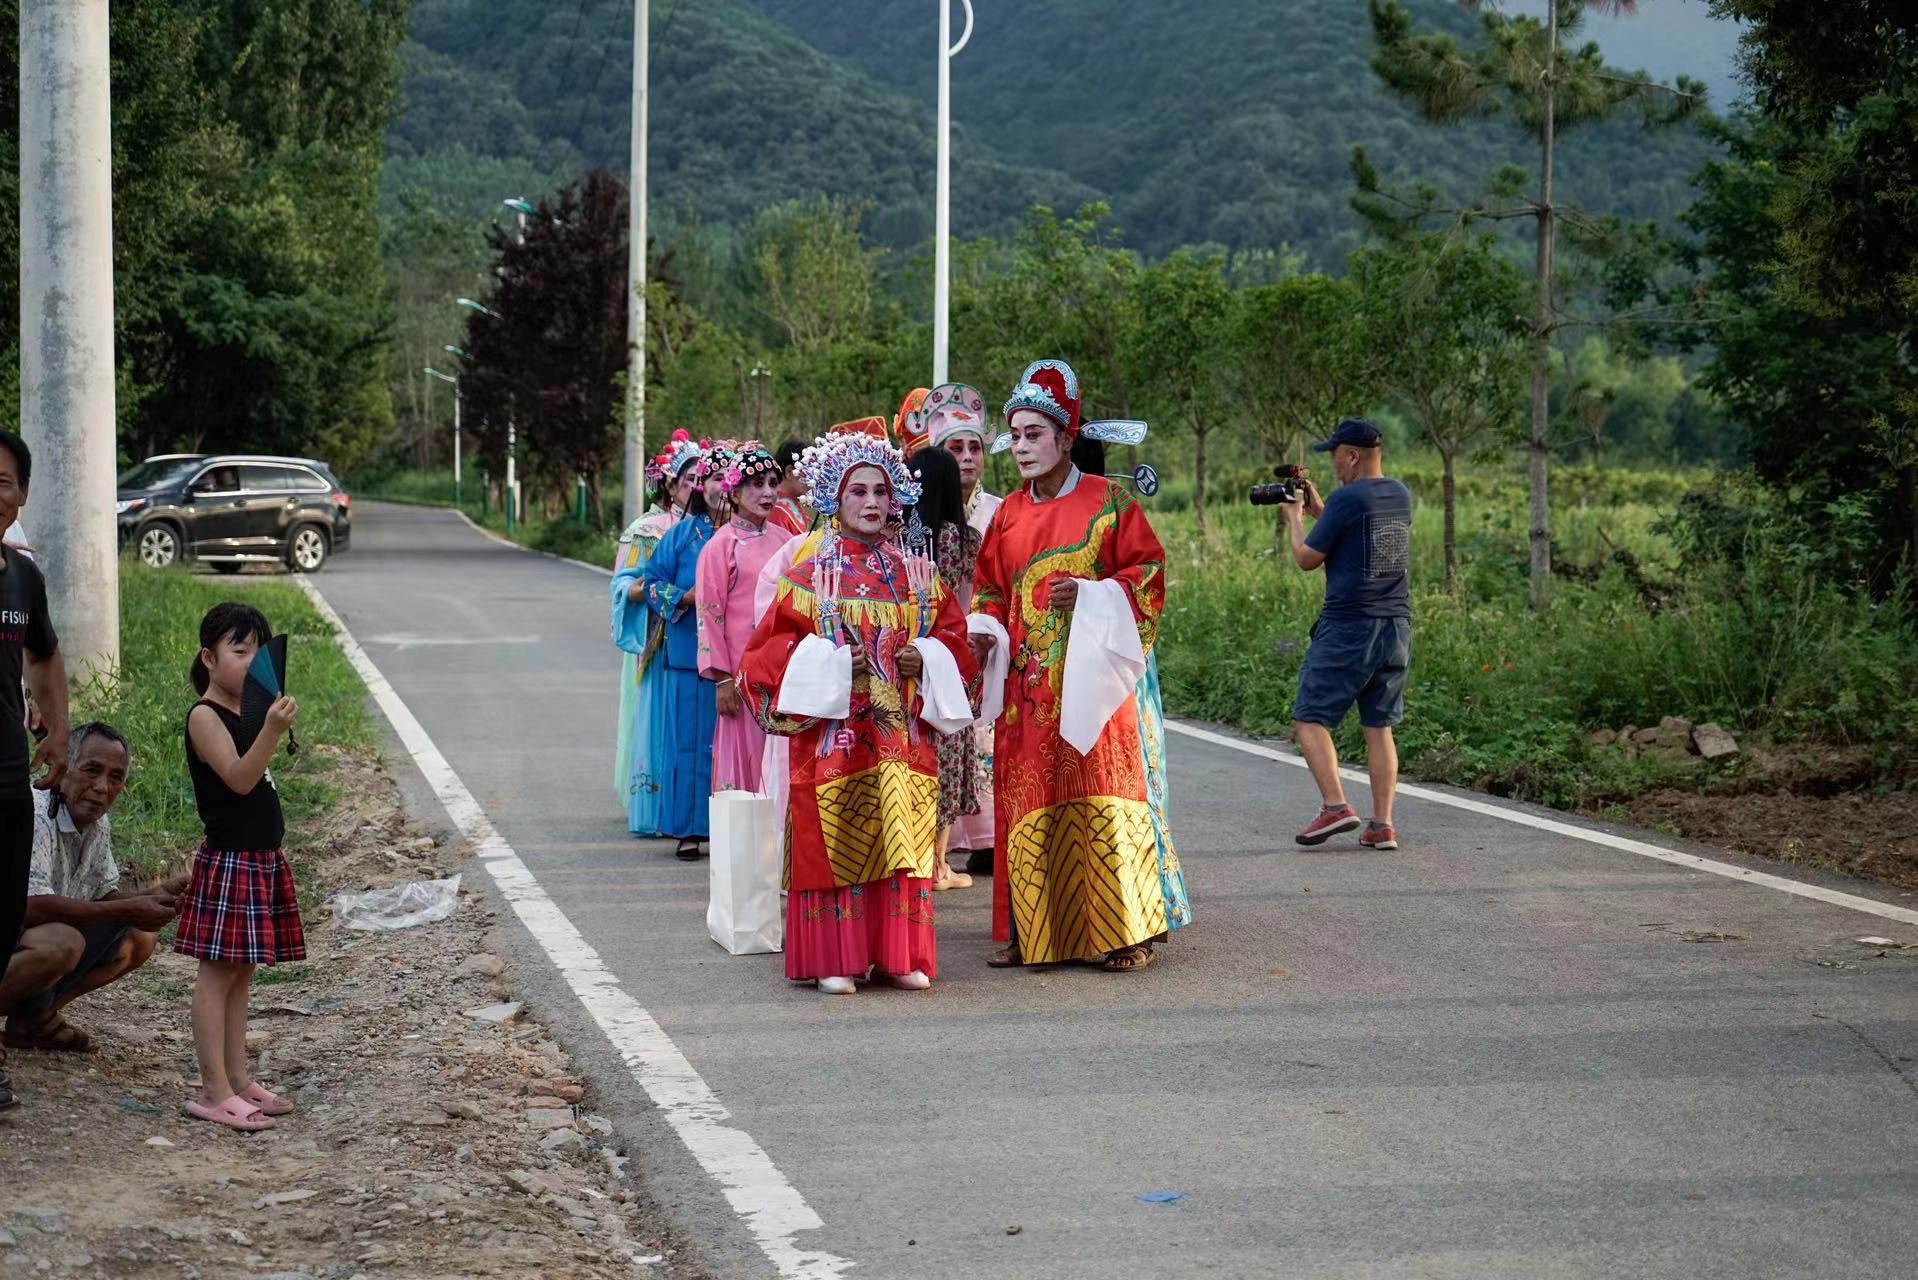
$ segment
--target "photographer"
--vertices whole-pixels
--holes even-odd
[[[1392,727],[1402,719],[1403,694],[1411,653],[1409,582],[1411,495],[1400,481],[1383,476],[1380,432],[1369,422],[1356,418],[1343,420],[1331,436],[1313,446],[1315,452],[1329,452],[1340,487],[1324,502],[1308,480],[1300,497],[1283,505],[1293,557],[1303,571],[1326,570],[1326,596],[1300,672],[1294,711],[1296,741],[1322,794],[1322,810],[1295,837],[1299,844],[1314,847],[1333,835],[1358,829],[1362,821],[1345,799],[1331,732],[1356,701],[1366,741],[1374,813],[1359,840],[1367,848],[1389,850],[1398,848],[1391,818],[1398,769]],[[1316,522],[1308,535],[1303,525],[1306,515]]]

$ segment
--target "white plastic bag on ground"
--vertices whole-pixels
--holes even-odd
[[[456,906],[461,877],[457,874],[447,879],[407,883],[358,893],[337,892],[331,900],[338,918],[349,928],[368,931],[395,931],[445,919],[452,914]]]
[[[781,816],[773,799],[733,789],[713,794],[710,803],[710,851],[708,929],[712,938],[733,955],[775,952],[782,950],[784,918],[780,889],[782,867],[777,828]]]

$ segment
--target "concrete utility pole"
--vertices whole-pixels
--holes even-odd
[[[629,210],[629,313],[627,333],[629,359],[623,463],[623,523],[628,526],[645,511],[644,477],[645,457],[646,288],[648,279],[647,229],[647,128],[649,64],[649,0],[636,0],[631,118]]]
[[[965,9],[965,29],[956,46],[951,41],[951,0],[939,0],[939,59],[937,81],[937,144],[933,385],[938,386],[948,382],[950,283],[950,135],[951,131],[950,62],[968,44],[975,24],[971,0],[960,0]]]
[[[24,0],[19,9],[20,100],[19,104],[21,408],[23,431],[36,463],[27,505],[68,670],[76,676],[117,673],[119,660],[119,600],[116,504],[116,431],[108,0]]]

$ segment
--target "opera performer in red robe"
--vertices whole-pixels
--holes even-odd
[[[767,732],[789,737],[786,970],[790,980],[815,980],[823,993],[848,994],[875,972],[903,989],[925,989],[938,972],[931,889],[938,794],[937,736],[973,723],[978,670],[966,638],[966,619],[927,559],[902,553],[887,537],[887,523],[918,495],[897,451],[885,442],[857,434],[825,436],[802,456],[810,506],[830,519],[825,531],[808,540],[778,584],[773,602],[747,645],[741,671],[742,696]]]
[[[1078,377],[1062,360],[1041,360],[1028,367],[1004,409],[1009,430],[993,447],[1011,449],[1024,485],[1004,499],[991,522],[977,563],[973,609],[1003,632],[996,638],[974,635],[975,648],[988,670],[983,719],[1003,696],[994,749],[996,847],[994,889],[994,939],[1011,943],[990,961],[995,966],[1083,961],[1120,973],[1153,963],[1153,945],[1169,932],[1167,896],[1148,794],[1134,690],[1146,669],[1164,605],[1164,551],[1132,492],[1102,476],[1082,473],[1071,464],[1071,444],[1080,435],[1125,445],[1143,440],[1144,422],[1082,422]]]

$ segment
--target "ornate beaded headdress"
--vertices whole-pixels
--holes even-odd
[[[1104,420],[1085,423],[1081,421],[1081,396],[1077,377],[1070,365],[1058,359],[1042,359],[1028,366],[1003,409],[1009,426],[1012,415],[1020,409],[1034,410],[1048,417],[1066,433],[1068,440],[1080,434],[1109,443],[1135,445],[1144,441],[1148,430],[1146,422],[1135,420]],[[998,436],[990,450],[996,454],[1011,448],[1010,432]]]
[[[757,441],[749,441],[742,445],[723,474],[722,489],[729,495],[750,479],[761,474],[770,473],[777,480],[783,473],[775,457]]]
[[[970,433],[984,440],[987,432],[987,417],[982,393],[968,384],[948,383],[935,388],[928,396],[921,410],[921,420],[930,445],[938,447],[953,436]]]
[[[685,429],[675,430],[667,449],[659,458],[664,476],[676,479],[687,465],[699,460],[702,450],[701,444],[694,441]]]
[[[731,466],[739,450],[739,442],[728,439],[711,442],[705,446],[695,469],[695,476],[702,482],[716,474],[723,475]]]
[[[899,451],[886,442],[866,435],[834,432],[819,438],[802,453],[798,466],[811,488],[800,500],[823,515],[830,516],[839,512],[840,492],[847,476],[859,466],[875,466],[884,472],[891,486],[893,513],[918,501],[921,486],[910,477]]]

